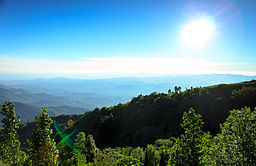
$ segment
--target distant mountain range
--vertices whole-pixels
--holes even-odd
[[[6,100],[14,101],[16,106],[17,113],[22,115],[21,122],[24,122],[33,120],[35,115],[40,113],[40,107],[47,107],[50,115],[71,114],[80,114],[98,107],[115,105],[119,103],[125,103],[131,100],[134,96],[149,94],[152,92],[168,93],[168,89],[172,89],[176,86],[181,86],[183,90],[192,86],[195,87],[206,86],[223,83],[232,83],[256,79],[256,76],[231,75],[229,74],[211,74],[209,75],[198,75],[176,76],[154,77],[136,78],[128,77],[120,78],[98,79],[93,80],[60,78],[24,80],[0,80],[0,102],[2,103]]]
[[[24,103],[28,103],[32,105],[35,105],[43,107],[56,106],[64,106],[62,105],[68,106],[72,106],[92,108],[96,107],[98,105],[91,104],[84,101],[79,101],[73,100],[67,97],[58,96],[50,94],[44,93],[33,93],[25,89],[18,88],[12,88],[6,89],[0,88],[0,99],[14,101]]]
[[[33,105],[26,103],[14,102],[16,114],[19,115],[21,115],[21,123],[30,122],[28,121],[33,121],[35,115],[39,115],[41,112],[41,107],[39,106]],[[89,110],[84,108],[71,106],[58,106],[54,107],[46,107],[47,111],[48,109],[48,114],[51,116],[56,116],[64,114],[66,115],[75,114],[81,114]],[[1,121],[3,118],[2,114],[1,116],[0,114],[0,129],[2,124]],[[0,102],[3,103],[5,102],[1,98]]]
[[[119,78],[97,79],[89,80],[91,79],[78,79],[58,78],[44,79],[22,80],[0,80],[0,85],[15,88],[23,88],[31,91],[36,93],[61,94],[65,96],[66,93],[78,93],[88,97],[89,96],[99,97],[100,96],[116,97],[117,96],[121,97],[125,96],[132,97],[139,94],[148,94],[153,91],[160,92],[165,92],[174,87],[175,86],[180,86],[184,89],[193,86],[206,86],[218,84],[223,83],[232,83],[246,81],[256,79],[256,76],[233,75],[229,74],[208,74],[203,75],[195,75],[173,76],[146,77],[145,78],[123,77]]]
[[[88,104],[84,102],[73,100],[66,97],[62,97],[44,93],[41,93],[35,94],[25,89],[21,89],[13,88],[6,89],[0,88],[0,103],[2,104],[6,100],[13,101],[15,105],[15,110],[17,113],[17,115],[21,115],[21,123],[32,121],[34,120],[34,116],[40,114],[41,112],[41,107],[45,107],[47,109],[50,116],[55,116],[63,114],[80,114],[84,113],[84,112],[96,107],[96,105],[92,104]],[[2,117],[0,114],[0,119],[1,121]]]

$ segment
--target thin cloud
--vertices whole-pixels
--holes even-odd
[[[191,74],[210,74],[214,73],[219,74],[224,74],[228,73],[233,74],[256,75],[255,68],[251,67],[250,68],[246,67],[247,63],[229,63],[208,61],[197,59],[186,59],[159,57],[158,58],[152,57],[113,57],[81,58],[80,60],[71,62],[67,61],[60,61],[37,59],[14,58],[12,57],[0,57],[0,72],[17,73],[27,73],[50,74],[59,74],[63,75],[68,74],[82,74],[100,76],[112,76],[116,77],[121,76],[145,76],[168,75]]]

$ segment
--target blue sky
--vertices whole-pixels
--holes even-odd
[[[63,76],[73,74],[102,77],[168,75],[225,73],[251,75],[256,75],[256,50],[255,46],[256,40],[256,1],[252,0],[165,0],[121,0],[101,0],[0,0],[0,73],[33,73],[58,75]],[[207,16],[216,26],[214,34],[202,47],[193,47],[185,45],[181,38],[182,26],[202,16]]]

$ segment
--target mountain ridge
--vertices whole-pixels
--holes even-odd
[[[228,116],[231,109],[239,109],[246,106],[253,108],[256,106],[256,80],[243,82],[231,84],[222,84],[199,88],[191,88],[184,91],[174,91],[170,94],[158,93],[152,93],[149,95],[139,95],[138,97],[134,97],[130,102],[123,104],[119,104],[112,107],[105,107],[84,113],[82,119],[76,123],[74,128],[78,128],[83,132],[94,135],[96,143],[99,147],[103,148],[108,146],[113,147],[119,146],[123,147],[128,146],[145,146],[159,138],[167,138],[179,136],[182,130],[180,126],[183,113],[193,107],[197,113],[200,113],[205,123],[205,131],[210,131],[214,136],[219,130],[219,124],[223,123]]]
[[[157,139],[164,138],[176,137],[182,133],[181,124],[183,113],[193,107],[196,111],[196,113],[200,113],[205,123],[204,128],[205,131],[210,131],[214,136],[220,130],[219,125],[225,121],[229,114],[230,110],[235,109],[240,109],[247,106],[252,108],[256,107],[256,80],[230,84],[221,84],[204,87],[192,87],[183,91],[176,87],[176,90],[172,90],[169,94],[153,92],[148,95],[138,95],[137,97],[133,97],[129,102],[108,107],[97,108],[91,111],[85,112],[76,123],[65,131],[68,134],[72,133],[71,138],[74,138],[78,131],[93,135],[96,143],[99,148],[111,147],[142,146],[152,143]],[[30,128],[26,128],[21,127],[21,131],[26,131]],[[60,141],[56,134],[56,142]],[[24,136],[20,135],[24,141],[25,140]]]

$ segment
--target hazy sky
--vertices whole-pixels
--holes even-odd
[[[99,77],[128,76],[142,76],[161,75],[227,73],[235,74],[256,75],[256,0],[250,0],[126,0],[28,0],[0,0],[0,73],[18,73],[49,74],[62,76],[75,74]],[[204,34],[211,30],[201,24],[193,26],[198,30],[191,31],[191,25],[202,18],[207,19],[214,27],[210,36],[198,46],[192,44],[198,42]],[[184,38],[183,31],[187,25],[189,29]],[[190,44],[184,42],[189,36]]]

